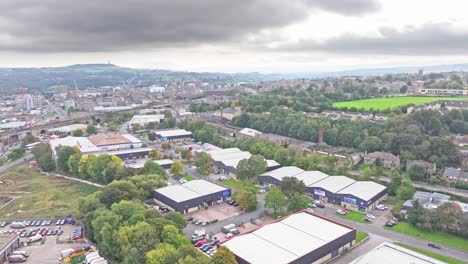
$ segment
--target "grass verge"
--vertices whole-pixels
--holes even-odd
[[[400,222],[399,224],[393,227],[385,227],[386,229],[415,237],[418,237],[422,239],[434,242],[439,244],[448,246],[468,251],[468,240],[463,238],[448,234],[440,232],[434,231],[425,231],[413,226],[406,222]]]
[[[256,193],[260,190],[260,188],[248,182],[242,181],[238,181],[234,179],[230,179],[226,180],[220,181],[224,184],[235,189],[239,190],[244,189],[242,190],[247,190],[252,191]]]
[[[342,215],[338,214],[337,215],[343,218],[345,218],[359,222],[368,224],[370,223],[363,220],[363,219],[365,216],[365,214],[361,212],[351,211],[349,211],[346,215]]]
[[[23,165],[10,170],[0,176],[0,179],[4,180],[6,179],[13,180],[17,183],[2,186],[0,190],[0,196],[5,196],[14,195],[18,198],[0,210],[0,218],[6,220],[11,219],[60,217],[78,214],[78,198],[94,192],[99,188],[85,184],[51,176],[45,176],[41,174],[36,170]]]
[[[360,242],[369,236],[368,233],[363,232],[359,231],[357,231],[356,236],[356,243],[359,243]]]
[[[395,242],[394,244],[414,251],[419,253],[433,258],[447,263],[450,264],[464,264],[467,262],[460,261],[456,259],[435,253],[430,251],[424,250],[406,245],[401,243]]]

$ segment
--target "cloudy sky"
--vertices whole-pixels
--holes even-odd
[[[85,0],[74,1],[53,0],[0,0],[0,67],[26,67],[57,66],[81,63],[104,63],[108,61],[121,66],[198,71],[249,72],[312,72],[374,67],[417,66],[468,62],[468,1],[464,0],[232,0]]]

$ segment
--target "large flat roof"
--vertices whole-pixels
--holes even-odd
[[[155,114],[153,115],[134,115],[130,121],[129,122],[130,124],[139,123],[144,123],[157,122],[159,123],[162,118],[163,120],[165,116],[161,114]]]
[[[234,238],[222,244],[230,249],[234,254],[250,263],[260,264],[283,263],[289,263],[344,235],[353,231],[354,229],[340,224],[308,212],[304,211],[291,215],[277,222],[266,225],[254,231]]]
[[[114,145],[132,143],[142,142],[138,140],[136,141],[138,142],[132,142],[136,140],[132,139],[133,136],[129,135],[128,134],[124,136],[124,135],[117,133],[102,133],[100,134],[92,135],[88,136],[88,138],[91,142],[97,146],[103,146]]]
[[[157,135],[163,138],[166,137],[184,136],[191,136],[192,134],[193,133],[184,129],[176,129],[174,130],[167,130],[155,131],[156,135]]]
[[[77,130],[86,130],[87,126],[86,124],[72,124],[70,125],[64,126],[56,128],[49,129],[50,132],[67,133],[73,132]]]
[[[303,172],[298,174],[293,177],[295,177],[299,180],[301,180],[304,182],[305,186],[309,186],[328,177],[334,177],[319,171],[305,171]]]
[[[173,185],[160,188],[155,190],[157,192],[167,197],[176,202],[181,202],[200,197],[209,194],[225,190],[229,190],[226,188],[218,185],[204,180],[193,180],[186,183],[179,185]]]
[[[435,259],[416,252],[402,247],[394,244],[385,242],[374,249],[368,252],[364,255],[351,262],[350,264],[391,264],[395,263],[408,264],[444,264],[446,263]]]
[[[333,193],[336,193],[342,189],[354,183],[356,181],[352,179],[344,176],[331,176],[312,184],[310,187],[316,187],[321,188]]]
[[[281,181],[284,177],[292,177],[296,175],[304,172],[304,170],[294,166],[285,166],[265,173],[260,176],[269,176],[277,179]]]
[[[87,153],[96,152],[100,151],[100,148],[99,148],[91,142],[88,138],[84,137],[76,137],[68,136],[68,137],[51,140],[50,141],[49,143],[51,146],[52,151],[55,153],[55,148],[61,145],[64,146],[75,147],[79,148],[82,153]]]
[[[370,181],[357,181],[352,184],[339,191],[338,192],[338,193],[343,194],[351,194],[363,200],[367,201],[371,199],[378,194],[388,188],[380,184]]]

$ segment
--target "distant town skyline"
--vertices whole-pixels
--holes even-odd
[[[293,0],[289,1],[269,0],[211,1],[207,0],[193,1],[184,0],[176,1],[114,0],[66,2],[51,0],[35,1],[20,0],[0,2],[0,67],[40,67],[90,63],[112,63],[117,65],[138,68],[154,68],[186,71],[286,73],[291,72],[318,72],[370,68],[434,65],[468,62],[468,20],[466,13],[468,2],[455,0],[435,1],[331,0]]]

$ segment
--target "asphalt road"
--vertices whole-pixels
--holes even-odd
[[[412,181],[413,186],[418,188],[422,188],[436,192],[439,191],[450,193],[456,195],[462,196],[468,198],[468,191],[460,189],[445,187],[446,186],[433,185],[423,182],[416,181]],[[383,176],[379,176],[378,178],[383,181],[388,182],[392,181],[391,180],[390,178]]]
[[[34,158],[34,155],[32,154],[28,154],[28,155],[22,158],[15,161],[13,161],[4,165],[5,166],[0,167],[0,174],[2,174],[6,171],[23,163],[29,161]]]

